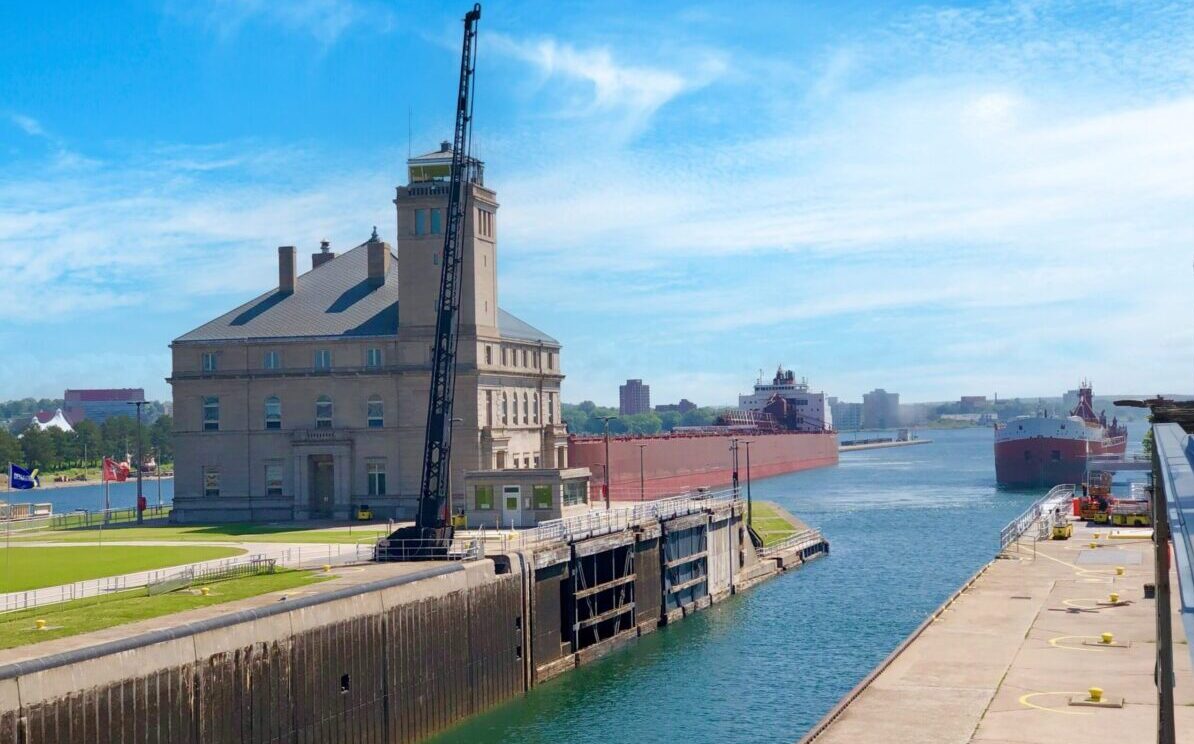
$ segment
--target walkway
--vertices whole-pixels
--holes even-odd
[[[1156,717],[1154,601],[1143,599],[1143,585],[1153,580],[1152,543],[1145,539],[1108,539],[1108,529],[1093,529],[1076,522],[1072,540],[1035,543],[1028,537],[1012,550],[1013,560],[996,560],[874,678],[823,732],[809,740],[821,744],[963,744],[1049,744],[1102,741],[1155,742]],[[1175,616],[1176,718],[1178,741],[1194,743],[1194,678],[1180,623]],[[1122,707],[1089,707],[1070,704],[1087,697],[1089,687],[1102,687],[1106,699],[1123,701]],[[1099,643],[1103,632],[1113,633],[1111,645]],[[1110,593],[1118,593],[1119,604],[1110,604]]]

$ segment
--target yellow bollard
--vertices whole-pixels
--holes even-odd
[[[1115,570],[1116,570],[1116,575],[1121,576],[1125,574],[1125,568],[1122,566],[1117,566]]]
[[[1103,632],[1101,635],[1101,643],[1109,645],[1113,643],[1113,634],[1109,632]]]
[[[1089,690],[1090,697],[1089,700],[1096,703],[1101,702],[1102,697],[1104,693],[1103,689],[1098,687],[1090,687]]]
[[[1089,543],[1089,547],[1092,549],[1096,549],[1099,545],[1095,542],[1093,541]]]
[[[44,630],[47,624],[47,621],[43,619],[36,619],[35,622],[36,628],[39,630]]]
[[[325,574],[326,573],[330,572],[331,568],[331,564],[325,564],[322,566],[322,570]]]
[[[199,590],[201,595],[204,596],[209,596],[210,592],[210,588],[205,586],[206,587],[201,587]]]
[[[1101,533],[1097,532],[1096,531],[1093,535],[1093,539],[1098,540],[1100,537]]]
[[[1109,595],[1111,604],[1118,604],[1119,600],[1119,594],[1114,592]]]

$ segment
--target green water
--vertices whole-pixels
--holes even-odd
[[[753,483],[753,496],[776,501],[824,532],[833,545],[830,557],[784,575],[646,637],[599,661],[569,672],[496,709],[467,720],[434,740],[437,744],[492,742],[660,742],[691,744],[702,742],[794,742],[962,583],[997,552],[999,529],[1043,492],[1007,491],[995,487],[990,428],[926,432],[933,444],[845,453],[837,467],[777,477]],[[1132,428],[1132,442],[1139,442],[1144,425]]]

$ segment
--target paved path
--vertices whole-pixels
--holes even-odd
[[[1155,660],[1155,603],[1143,598],[1143,585],[1153,580],[1152,544],[1144,540],[1108,539],[1107,529],[1094,530],[1075,522],[1075,537],[1068,541],[1023,542],[1016,559],[996,561],[869,684],[813,742],[817,744],[1049,744],[1104,741],[1141,743],[1155,741],[1157,710],[1153,672]],[[1194,743],[1194,676],[1181,624],[1175,616],[1176,720],[1179,743]],[[1107,696],[1125,699],[1122,709],[1070,706],[1071,698],[1084,698],[1091,686],[1101,687]],[[1112,632],[1115,647],[1093,646],[1103,632]],[[1109,593],[1117,592],[1123,604],[1111,606]],[[1116,566],[1125,567],[1123,576],[1116,575]],[[1093,539],[1100,547],[1088,548]]]

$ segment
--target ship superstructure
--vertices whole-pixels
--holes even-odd
[[[753,393],[739,395],[738,411],[747,414],[742,420],[759,420],[758,414],[766,414],[775,421],[777,428],[790,431],[812,432],[833,430],[832,414],[824,392],[811,392],[806,378],[797,379],[794,371],[784,369],[780,364],[771,383],[764,382],[761,374],[755,385]]]

